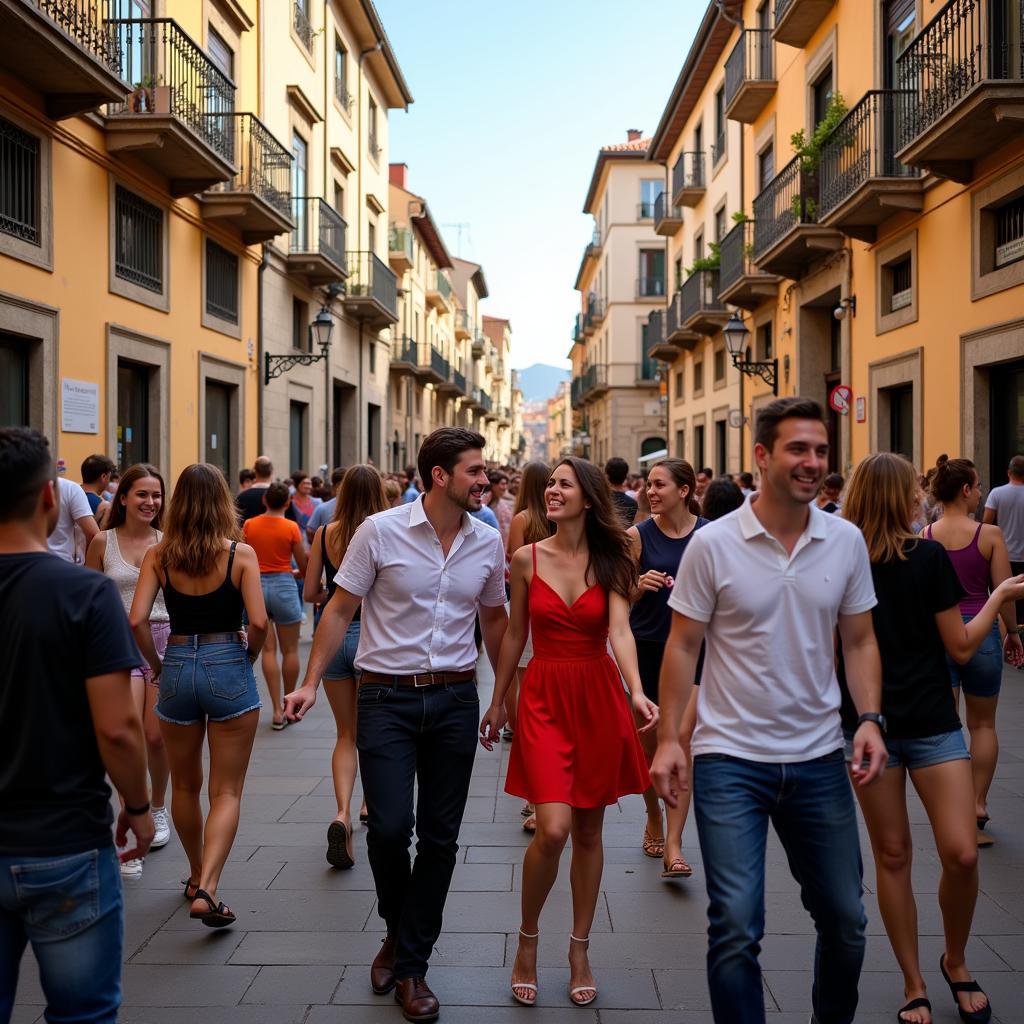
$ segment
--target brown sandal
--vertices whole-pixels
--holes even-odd
[[[207,904],[210,910],[201,912],[190,911],[189,918],[199,920],[208,927],[217,928],[228,926],[236,921],[236,915],[222,901],[215,903],[213,898],[204,890],[199,888],[196,893],[195,900],[201,900]]]
[[[692,868],[683,858],[676,858],[670,864],[663,862],[664,868],[660,877],[665,879],[690,877],[694,873]]]
[[[664,854],[665,844],[664,838],[656,838],[651,835],[648,828],[645,826],[642,843],[642,848],[645,855],[651,858],[663,858]]]

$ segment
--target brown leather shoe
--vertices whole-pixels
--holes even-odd
[[[384,939],[380,950],[372,962],[370,973],[371,986],[375,994],[382,995],[388,993],[396,986],[396,980],[394,974],[394,967],[396,951],[396,941],[393,936],[389,935]]]
[[[397,980],[394,999],[401,1005],[404,1018],[411,1022],[431,1022],[437,1020],[440,1010],[439,1002],[425,981],[424,977],[412,977]]]

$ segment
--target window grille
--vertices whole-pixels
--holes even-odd
[[[117,186],[115,198],[115,273],[117,277],[157,293],[161,293],[163,288],[163,215],[161,210],[121,186]]]
[[[206,241],[206,308],[207,314],[233,324],[238,324],[238,257],[220,246],[211,240]]]
[[[0,117],[0,231],[36,245],[40,244],[40,144],[39,139]]]

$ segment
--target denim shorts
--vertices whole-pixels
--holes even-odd
[[[214,722],[224,721],[260,708],[260,702],[252,669],[245,649],[240,642],[195,645],[168,645],[159,682],[159,696],[155,714],[162,720],[173,724],[190,725],[207,718]]]
[[[327,680],[340,680],[358,677],[359,673],[354,663],[360,636],[360,621],[356,620],[350,623],[343,640],[323,673],[323,678]]]
[[[266,608],[269,618],[279,625],[289,625],[301,622],[303,611],[295,580],[292,573],[261,573],[261,584]]]
[[[960,665],[947,656],[953,687],[962,687],[964,694],[980,697],[995,697],[999,695],[1003,669],[1003,656],[1001,639],[997,621],[971,658],[965,665]],[[962,616],[965,624],[971,621],[972,616]]]
[[[912,770],[924,768],[947,762],[958,760],[970,760],[970,756],[960,729],[932,736],[901,740],[886,738],[885,742],[889,757],[887,768],[902,767]],[[851,762],[853,754],[853,734],[844,730],[846,760]]]

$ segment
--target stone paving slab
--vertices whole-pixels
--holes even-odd
[[[142,879],[127,885],[123,1024],[335,1024],[399,1024],[402,1018],[392,998],[372,995],[366,975],[383,935],[366,856],[364,827],[354,830],[355,868],[349,872],[332,871],[324,860],[326,827],[336,809],[329,770],[335,726],[323,699],[304,723],[275,734],[264,711],[246,786],[238,836],[222,880],[222,894],[240,917],[234,928],[215,932],[189,920],[180,885],[187,868],[177,838],[148,858]],[[510,747],[478,754],[445,923],[433,957],[430,978],[443,1003],[443,1024],[712,1024],[705,976],[706,906],[702,864],[692,817],[684,837],[684,852],[695,869],[692,879],[667,883],[658,878],[659,863],[642,855],[643,802],[628,796],[607,811],[605,871],[590,948],[600,996],[591,1008],[571,1007],[567,995],[567,937],[571,921],[567,851],[541,923],[538,952],[540,999],[535,1009],[518,1008],[508,995],[509,974],[516,947],[523,855],[531,838],[521,830],[520,800],[502,792]],[[1024,1021],[1024,724],[1024,677],[1007,670],[998,722],[1003,751],[991,801],[993,848],[981,850],[981,889],[968,961],[992,998],[997,1022]],[[762,956],[768,1024],[807,1024],[815,934],[774,834],[767,851],[767,927]],[[920,921],[920,951],[939,1023],[958,1019],[936,969],[943,942],[936,893],[940,867],[924,808],[911,792],[908,798],[915,847],[913,873]],[[857,1024],[890,1024],[902,999],[901,979],[878,915],[875,876],[865,832],[861,824],[869,934]],[[44,1002],[33,957],[25,954],[13,1024],[41,1023]],[[485,700],[491,677],[484,666],[480,680]]]

